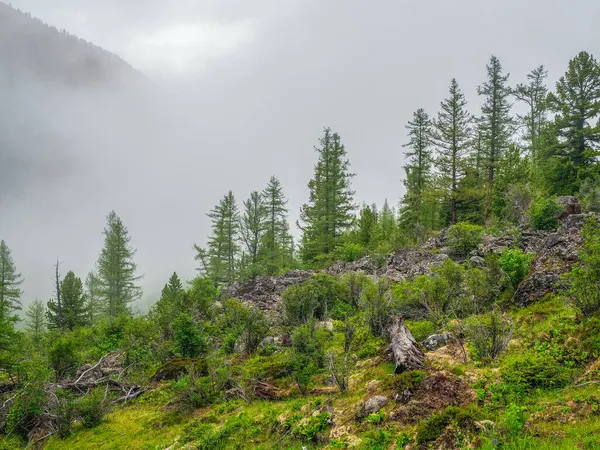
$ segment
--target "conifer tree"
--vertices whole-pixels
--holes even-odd
[[[553,130],[557,133],[558,142],[551,150],[551,156],[557,160],[558,166],[554,181],[557,193],[570,194],[577,192],[582,181],[586,176],[598,173],[598,146],[600,142],[600,124],[597,119],[600,113],[600,67],[592,55],[583,51],[570,61],[567,72],[559,80],[556,85],[556,91],[548,96],[549,108],[556,113]]]
[[[377,209],[375,205],[370,206],[363,205],[362,210],[361,208],[357,222],[357,233],[358,243],[365,248],[369,248],[376,236],[377,230],[377,224],[378,220]]]
[[[101,252],[97,265],[97,274],[99,282],[99,289],[104,313],[111,319],[123,314],[130,314],[130,303],[140,298],[142,293],[141,287],[137,283],[143,277],[136,275],[137,266],[134,261],[136,251],[131,244],[131,239],[126,226],[113,210],[107,217],[107,225],[104,230],[104,247]]]
[[[354,217],[352,213],[355,208],[353,201],[354,193],[350,187],[353,174],[349,172],[350,164],[346,156],[346,152],[339,135],[326,128],[323,136],[320,140],[320,146],[315,148],[319,156],[315,169],[313,178],[308,182],[309,192],[309,202],[301,206],[299,226],[303,233],[302,237],[301,256],[306,263],[313,263],[326,262],[340,244],[342,234],[352,225]]]
[[[34,300],[29,304],[27,309],[25,312],[26,317],[25,322],[25,327],[27,331],[35,335],[39,335],[45,330],[46,310],[44,303],[40,300]]]
[[[88,318],[86,304],[86,299],[84,294],[82,281],[70,270],[61,282],[60,287],[61,309],[59,310],[57,301],[52,300],[48,302],[47,309],[47,314],[49,321],[49,327],[54,328],[73,330],[76,327],[86,325]]]
[[[410,228],[414,225],[420,224],[423,220],[425,192],[431,179],[432,155],[431,147],[432,143],[432,123],[428,115],[424,109],[419,109],[413,113],[413,118],[406,127],[408,130],[409,142],[403,146],[409,149],[405,154],[408,163],[404,166],[406,174],[405,183],[406,193],[402,202],[404,207],[401,213],[402,221],[406,228]]]
[[[230,283],[234,281],[236,276],[236,261],[240,249],[239,242],[240,219],[235,199],[231,190],[229,191],[211,211],[207,216],[211,218],[212,224],[212,232],[208,242],[208,250],[203,249],[196,245],[194,246],[197,252],[196,259],[201,261],[203,265],[203,271],[217,283]]]
[[[290,245],[294,245],[289,233],[287,202],[280,182],[276,177],[272,176],[262,193],[262,197],[265,210],[264,232],[260,244],[260,260],[268,275],[273,275],[277,273],[290,264]]]
[[[487,71],[487,79],[477,90],[479,95],[484,96],[484,102],[482,108],[482,115],[479,123],[484,139],[484,155],[482,167],[486,174],[486,197],[485,220],[490,222],[492,209],[492,200],[494,192],[494,181],[498,163],[504,151],[508,148],[513,131],[513,119],[510,114],[511,107],[510,98],[512,91],[508,84],[509,74],[504,74],[501,63],[495,56],[491,56],[489,63],[486,67]]]
[[[529,145],[529,154],[533,165],[538,159],[538,152],[540,145],[540,138],[543,127],[547,120],[547,113],[548,107],[547,98],[548,90],[545,84],[548,73],[544,65],[540,65],[527,75],[528,84],[519,84],[514,91],[514,96],[526,105],[528,110],[526,114],[517,116],[524,127],[524,139]]]
[[[101,289],[100,281],[97,275],[94,271],[90,271],[87,276],[84,283],[84,287],[86,300],[86,306],[88,319],[88,323],[94,324],[101,315],[103,310],[102,306]]]
[[[185,291],[177,273],[174,272],[167,283],[162,290],[161,297],[152,308],[151,314],[157,322],[165,339],[170,339],[173,335],[171,326],[173,322],[184,310],[183,305],[184,301]]]
[[[377,230],[378,238],[379,242],[387,243],[390,244],[393,239],[395,235],[397,225],[394,210],[390,207],[387,199],[385,199],[383,206],[378,216],[378,226]]]
[[[459,196],[459,186],[466,170],[466,157],[471,144],[471,129],[472,117],[466,109],[466,100],[456,80],[452,78],[449,90],[449,97],[441,103],[441,109],[434,123],[435,127],[433,137],[437,147],[437,165],[440,175],[440,180],[445,187],[450,205],[450,223],[454,225],[457,221],[457,203]]]
[[[253,278],[261,272],[258,266],[258,261],[259,247],[262,239],[265,233],[265,222],[267,213],[263,198],[258,191],[253,191],[250,195],[249,199],[244,202],[244,212],[241,218],[240,230],[240,234],[245,247],[245,252],[248,258],[250,267],[250,277]]]
[[[21,273],[17,272],[10,250],[3,239],[0,242],[0,322],[4,323],[9,322],[13,323],[17,321],[19,317],[15,314],[22,306],[20,298],[22,293],[20,287],[24,281]]]

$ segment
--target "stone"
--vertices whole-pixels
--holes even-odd
[[[323,321],[317,322],[316,327],[317,329],[321,329],[326,330],[332,332],[334,331],[334,326],[332,321],[330,320],[326,321]]]
[[[423,342],[423,346],[429,351],[433,351],[439,348],[448,344],[453,337],[453,335],[449,334],[435,334],[430,336]]]
[[[371,414],[378,412],[387,402],[388,398],[384,396],[379,395],[370,398],[362,405],[356,416],[359,420],[365,418]]]
[[[563,209],[559,217],[561,219],[566,217],[570,215],[579,214],[581,213],[581,206],[579,202],[576,197],[570,196],[565,196],[557,198],[557,203],[563,207]]]

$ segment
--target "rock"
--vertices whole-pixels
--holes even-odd
[[[370,380],[366,385],[366,389],[368,393],[372,393],[376,392],[379,388],[380,387],[380,383],[378,380],[372,379],[374,380]]]
[[[424,365],[423,361],[425,356],[418,346],[409,329],[406,327],[402,318],[395,316],[391,320],[387,330],[391,338],[391,342],[387,352],[392,353],[393,359],[396,364],[395,374],[397,374],[405,371],[417,369],[422,369]]]
[[[562,219],[570,215],[581,214],[581,206],[579,202],[576,197],[570,196],[564,196],[557,199],[557,203],[563,207],[563,211],[560,214],[559,218]]]
[[[435,334],[430,336],[423,342],[423,346],[429,351],[433,351],[439,348],[448,344],[451,339],[453,339],[453,335],[449,334]]]
[[[330,320],[326,321],[317,322],[316,327],[317,329],[321,329],[326,330],[332,332],[334,331],[334,326],[332,321]]]
[[[473,267],[485,267],[485,260],[484,258],[480,256],[475,255],[473,256],[470,257],[469,261]]]
[[[387,402],[388,398],[384,396],[379,395],[370,398],[364,403],[356,415],[359,420],[365,418],[371,414],[378,412]]]
[[[273,346],[277,347],[278,345],[276,342],[276,338],[272,336],[267,336],[260,342],[259,347],[261,349],[265,349]]]

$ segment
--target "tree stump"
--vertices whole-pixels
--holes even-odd
[[[424,361],[425,356],[412,335],[409,329],[405,326],[403,318],[394,316],[387,327],[387,330],[391,339],[391,343],[387,351],[392,354],[396,366],[395,373],[398,374],[406,371],[424,368]]]

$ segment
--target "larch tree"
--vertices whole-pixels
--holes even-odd
[[[113,210],[107,217],[107,224],[104,230],[104,246],[98,259],[96,272],[99,280],[99,287],[98,291],[102,300],[103,311],[105,315],[112,319],[122,314],[131,314],[130,304],[141,297],[142,290],[138,283],[142,277],[137,275],[137,266],[133,259],[137,251],[132,245],[128,229]]]
[[[265,231],[265,224],[267,213],[263,198],[258,191],[252,191],[250,196],[244,203],[244,211],[241,217],[240,230],[241,239],[244,245],[244,252],[248,259],[250,279],[256,277],[260,272],[258,264],[259,247]]]
[[[492,210],[492,200],[494,192],[494,181],[498,163],[504,151],[509,147],[514,128],[514,121],[510,113],[512,105],[509,101],[513,91],[508,84],[509,74],[504,74],[501,64],[497,57],[492,56],[487,66],[487,80],[477,88],[478,94],[484,97],[479,124],[484,140],[484,148],[483,169],[486,173],[486,197],[485,218],[486,222],[490,222]]]
[[[75,276],[74,272],[69,271],[60,283],[60,287],[61,309],[59,310],[57,302],[53,300],[49,301],[47,307],[47,314],[49,321],[49,326],[53,328],[73,330],[75,327],[87,325],[88,321],[88,317],[86,305],[86,300],[81,279]]]
[[[161,297],[152,308],[151,315],[158,324],[165,340],[173,337],[172,323],[183,311],[183,302],[185,291],[182,283],[177,274],[174,272],[167,283],[162,290]]]
[[[465,176],[467,154],[472,146],[472,131],[471,126],[473,119],[466,108],[467,103],[465,97],[460,88],[456,79],[452,79],[449,88],[449,97],[441,103],[441,108],[434,123],[435,128],[433,138],[437,148],[437,156],[436,160],[441,182],[445,188],[450,205],[450,224],[455,224],[457,220],[457,203],[459,195],[459,187],[461,179]]]
[[[240,249],[239,242],[240,218],[233,192],[229,191],[209,213],[208,216],[211,220],[212,224],[212,231],[208,241],[208,248],[205,250],[196,245],[194,247],[197,252],[196,259],[201,261],[203,272],[217,283],[230,283],[235,281],[237,257]]]
[[[548,73],[544,65],[540,65],[527,75],[527,84],[519,83],[514,91],[515,98],[525,104],[527,108],[527,114],[517,116],[524,129],[524,139],[528,144],[532,164],[535,164],[539,156],[540,138],[543,128],[547,120],[548,104],[547,102],[548,90],[545,83],[548,76]]]
[[[41,300],[34,300],[29,304],[25,313],[25,327],[28,332],[34,335],[38,335],[45,331],[46,325],[46,308],[44,304]]]
[[[100,281],[97,275],[94,271],[90,271],[87,276],[84,283],[84,288],[86,300],[86,305],[88,320],[90,324],[94,324],[101,315],[103,310],[102,306],[101,287]]]
[[[354,192],[351,188],[351,180],[353,175],[349,170],[350,164],[340,137],[337,133],[333,133],[329,128],[325,128],[319,147],[314,148],[318,154],[318,161],[315,166],[313,178],[308,182],[309,194],[309,202],[301,206],[300,219],[297,224],[302,231],[301,255],[304,262],[311,264],[327,262],[341,242],[341,236],[352,224],[354,219],[353,212],[355,208],[354,201]]]
[[[18,272],[14,263],[10,250],[4,240],[0,240],[0,322],[15,322],[19,319],[15,312],[22,309],[21,298],[22,293],[20,288],[24,280],[21,273]]]
[[[293,245],[289,231],[287,203],[280,181],[273,175],[261,195],[265,211],[264,232],[260,242],[260,261],[268,275],[274,275],[287,266],[290,262],[290,242]]]
[[[405,183],[406,193],[402,201],[404,206],[401,215],[403,224],[407,228],[420,224],[423,220],[425,192],[431,179],[432,157],[432,121],[424,109],[419,109],[413,113],[413,119],[407,125],[409,141],[402,146],[408,149],[405,155],[407,163],[404,167],[406,174]]]
[[[559,80],[556,85],[556,91],[548,96],[549,107],[555,113],[554,128],[558,139],[557,143],[551,151],[551,156],[557,159],[559,173],[555,180],[555,184],[559,186],[558,193],[567,194],[572,194],[578,191],[582,180],[587,176],[598,173],[598,146],[600,142],[600,124],[597,119],[600,113],[600,68],[593,56],[584,51],[580,53],[569,62],[568,70]]]

